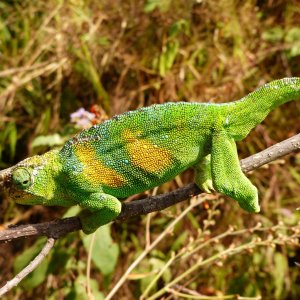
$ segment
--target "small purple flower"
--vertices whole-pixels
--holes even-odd
[[[284,208],[281,208],[281,212],[283,216],[287,217],[291,217],[292,215],[292,211],[288,209]]]
[[[85,129],[90,127],[93,125],[93,121],[95,118],[95,114],[91,113],[87,111],[83,108],[79,108],[79,109],[71,114],[70,115],[71,123],[74,123],[76,126],[77,127],[81,129]]]

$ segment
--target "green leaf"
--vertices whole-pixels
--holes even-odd
[[[175,251],[179,249],[184,245],[186,240],[189,235],[188,231],[183,231],[177,238],[173,243],[171,249],[173,251]]]
[[[88,235],[83,236],[82,239],[85,248],[88,253],[93,236],[95,235],[94,243],[92,253],[92,260],[96,267],[100,270],[103,275],[107,275],[111,274],[114,270],[116,265],[119,253],[119,248],[117,244],[113,242],[110,232],[110,225],[106,225],[99,228],[94,234]]]
[[[156,8],[160,10],[161,12],[165,12],[169,9],[171,2],[170,0],[147,0],[145,5],[144,6],[144,12],[149,13],[156,9]]]
[[[178,35],[179,33],[184,32],[185,34],[189,34],[189,24],[186,20],[182,19],[181,19],[174,23],[173,23],[171,27],[170,26],[169,37],[172,38]]]
[[[264,32],[263,31],[262,38],[265,40],[269,42],[273,42],[274,43],[282,40],[284,36],[284,32],[282,28],[280,27],[274,27]]]
[[[43,260],[39,266],[24,279],[21,283],[22,287],[27,290],[33,289],[35,287],[39,286],[46,278],[48,268],[50,260],[50,256],[48,254]],[[46,241],[45,238],[41,238],[34,245],[27,249],[15,259],[14,266],[14,270],[15,274],[19,273],[22,270],[39,254]]]
[[[71,291],[72,290],[68,287],[63,287],[65,288],[56,289],[52,294],[47,297],[47,300],[52,300],[63,299],[67,299],[67,298],[66,294],[67,296]]]
[[[142,275],[140,279],[140,288],[143,292],[154,279],[159,272],[165,267],[166,262],[157,258],[153,257],[150,258],[150,259],[144,262],[145,263],[138,268],[137,267],[137,272],[141,274]],[[162,275],[162,278],[166,283],[170,281],[172,276],[170,268],[169,267],[164,270],[164,271]],[[157,289],[157,282],[156,282],[151,289],[152,291]]]
[[[10,123],[8,138],[9,142],[10,150],[10,158],[12,161],[13,157],[14,159],[16,147],[17,141],[17,129],[15,123]]]
[[[102,46],[108,46],[110,45],[110,41],[109,41],[108,37],[104,36],[102,37],[100,37],[97,41],[98,44]]]
[[[203,66],[207,63],[209,54],[208,56],[207,50],[201,47],[199,47],[193,52],[189,60],[194,65],[198,67],[202,67]]]
[[[173,64],[178,53],[179,47],[179,42],[176,40],[172,41],[170,41],[167,43],[166,60],[166,69],[169,70],[170,70],[173,65]]]
[[[159,58],[159,72],[160,76],[164,77],[165,76],[167,71],[171,69],[178,53],[179,47],[179,42],[176,40],[171,40],[173,41],[168,41],[165,48],[164,48],[162,53]]]
[[[166,73],[166,61],[165,52],[164,52],[160,55],[159,60],[159,72],[160,76],[164,77]]]
[[[289,170],[289,171],[294,179],[295,179],[298,184],[300,185],[300,175],[295,168],[290,167]]]
[[[59,135],[58,133],[51,135],[42,135],[35,138],[32,143],[32,148],[43,146],[48,146],[50,147],[63,145],[65,141],[66,140]]]
[[[95,300],[100,300],[104,299],[104,294],[99,291],[98,282],[94,279],[90,279],[90,283],[91,291],[93,295]]]
[[[64,298],[67,300],[84,300],[88,299],[86,290],[87,280],[86,276],[81,275],[76,278],[76,279],[72,288],[68,295]],[[100,300],[105,299],[103,295],[99,290],[97,281],[93,279],[90,279],[90,284],[92,296],[92,298],[96,300]]]
[[[295,42],[299,42],[300,40],[300,27],[294,27],[290,29],[289,29],[285,37],[285,41],[289,43]]]
[[[10,157],[11,161],[14,157],[15,155],[16,146],[17,142],[17,131],[16,124],[13,122],[11,122],[7,124],[3,130],[0,130],[0,145],[1,143],[0,150],[0,158],[1,160],[2,152],[5,149],[4,144],[8,143],[10,150]]]
[[[278,252],[276,252],[274,256],[274,260],[275,266],[273,277],[274,276],[275,291],[274,298],[277,299],[282,299],[282,293],[284,289],[285,282],[285,278],[288,270],[288,265],[287,260],[285,256]]]
[[[79,206],[71,206],[65,213],[63,216],[63,218],[67,218],[75,216],[79,214],[80,210],[81,210]]]
[[[285,37],[285,40],[286,42],[291,44],[291,48],[289,49],[288,54],[289,57],[294,57],[300,55],[300,27],[293,27],[295,28],[291,28],[287,33]]]
[[[10,41],[10,40],[12,37],[11,38],[11,34],[6,24],[7,22],[1,18],[0,19],[0,33],[1,41],[2,43]]]

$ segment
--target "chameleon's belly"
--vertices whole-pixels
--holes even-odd
[[[175,134],[171,137],[167,135],[160,138],[160,142],[155,142],[149,139],[137,138],[130,133],[123,137],[125,141],[121,144],[115,143],[115,145],[109,149],[105,148],[106,144],[96,143],[78,143],[67,151],[62,152],[62,158],[67,162],[64,169],[67,174],[68,180],[73,189],[80,190],[88,193],[102,191],[119,198],[123,198],[149,189],[168,181],[195,163],[205,155],[205,138],[202,141],[178,139]],[[166,140],[170,138],[168,142]]]

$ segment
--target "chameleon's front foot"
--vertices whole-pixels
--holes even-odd
[[[99,227],[109,223],[115,219],[120,214],[122,205],[120,201],[116,198],[110,195],[102,193],[96,193],[90,195],[85,201],[80,203],[80,206],[84,208],[80,213],[79,216],[81,222],[83,233],[90,234],[97,230]]]

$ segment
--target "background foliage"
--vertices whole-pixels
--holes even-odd
[[[300,76],[300,1],[269,0],[247,1],[221,0],[200,1],[184,0],[113,0],[0,1],[0,167],[5,168],[26,157],[60,145],[87,124],[100,122],[110,116],[143,106],[171,101],[225,102],[240,98],[260,85],[271,80],[288,76]],[[300,155],[296,154],[254,172],[250,177],[260,192],[262,214],[251,216],[241,211],[233,201],[214,195],[190,209],[181,220],[176,219],[189,203],[180,204],[166,211],[101,228],[94,237],[73,233],[58,242],[51,254],[38,269],[7,295],[7,299],[39,299],[87,299],[87,285],[90,299],[100,299],[111,290],[128,267],[159,235],[173,219],[177,222],[174,228],[165,234],[164,238],[136,267],[114,297],[118,299],[137,299],[147,290],[151,296],[185,273],[184,278],[157,296],[167,299],[206,299],[211,295],[223,300],[224,295],[239,295],[256,299],[300,299],[299,267],[294,263],[300,261],[299,240],[293,238],[299,222],[300,166]],[[300,106],[299,102],[287,104],[276,110],[243,141],[238,146],[241,158],[255,153],[272,144],[295,134],[300,130],[299,116]],[[0,282],[4,284],[34,256],[43,244],[43,240],[24,239],[0,246]],[[61,217],[65,211],[61,208],[27,207],[17,206],[3,195],[1,203],[1,219],[3,224],[39,222]],[[170,183],[165,184],[153,193],[166,192],[191,181],[192,173],[188,171]],[[70,114],[82,107],[95,114],[89,118],[85,112],[71,122]],[[244,230],[258,225],[269,230]],[[199,266],[192,273],[185,274],[195,266]],[[75,213],[75,208],[68,211],[67,216]],[[145,197],[146,193],[131,198]],[[226,249],[237,249],[232,254]],[[92,260],[90,268],[88,256]]]

